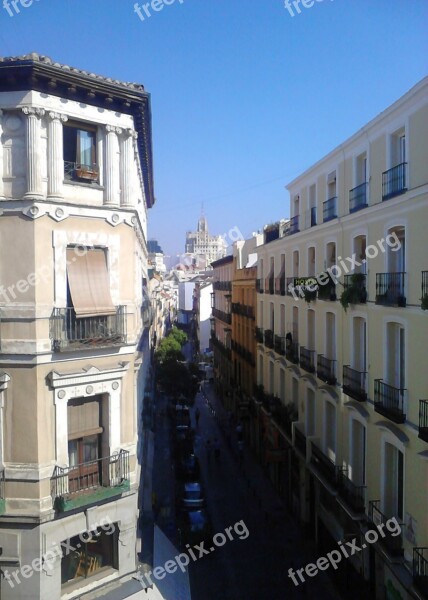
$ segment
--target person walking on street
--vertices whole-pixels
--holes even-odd
[[[196,408],[195,415],[196,428],[200,427],[199,426],[200,412],[199,408]]]

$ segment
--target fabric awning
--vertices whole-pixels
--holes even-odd
[[[73,305],[77,318],[116,314],[116,309],[112,301],[110,291],[110,285],[105,253],[103,249],[90,249],[82,255],[82,251],[76,252],[75,248],[67,248],[67,273],[70,292]]]

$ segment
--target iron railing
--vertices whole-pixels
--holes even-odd
[[[343,366],[343,392],[352,398],[358,401],[363,402],[367,400],[366,382],[367,374],[366,372],[361,372],[357,370],[353,369],[349,366]]]
[[[265,293],[268,293],[272,295],[275,293],[275,280],[273,275],[269,275],[271,276],[266,277],[265,282]]]
[[[361,184],[350,190],[349,195],[349,209],[350,213],[356,212],[367,207],[367,181]]]
[[[403,162],[388,170],[382,173],[382,200],[384,201],[402,194],[407,191],[407,178],[406,174],[407,168],[407,163]]]
[[[292,290],[290,289],[290,285],[293,289],[294,288],[295,282],[296,277],[287,277],[286,280],[286,294],[291,296],[292,294],[293,296]]]
[[[299,346],[298,342],[289,342],[288,344],[286,339],[286,359],[288,360],[294,364],[298,364],[299,362]]]
[[[367,286],[366,282],[367,278],[366,274],[360,273],[352,273],[354,274],[344,275],[344,291],[348,291],[347,292],[350,299],[349,304],[366,303],[367,301]]]
[[[306,347],[300,346],[300,367],[310,373],[315,373],[315,351],[307,349]]]
[[[257,327],[256,328],[255,333],[256,341],[259,343],[263,343],[264,341],[264,332],[263,328]]]
[[[127,318],[127,307],[123,305],[116,307],[116,314],[103,316],[101,315],[90,317],[77,318],[75,313],[74,308],[54,308],[53,312],[50,319],[50,336],[54,352],[80,350],[84,347],[106,347],[126,344]]]
[[[85,165],[85,164],[67,161],[64,161],[64,179],[68,181],[73,180],[79,180],[92,181],[99,182],[99,173],[100,175],[99,165],[95,164]]]
[[[406,419],[405,404],[405,394],[407,390],[395,387],[385,383],[380,379],[376,379],[374,383],[374,407],[376,412],[385,416],[396,423],[404,423]]]
[[[231,314],[216,308],[212,308],[212,313],[214,317],[219,319],[225,323],[230,325],[232,319]]]
[[[323,222],[326,222],[335,218],[337,218],[337,197],[332,197],[323,203]]]
[[[312,440],[311,445],[311,462],[324,480],[334,488],[338,487],[339,476],[341,469],[335,465],[335,464]]]
[[[294,430],[294,445],[297,450],[306,458],[307,452],[306,436],[304,432],[295,425]]]
[[[419,400],[419,432],[418,437],[424,441],[428,442],[428,400]]]
[[[232,291],[232,282],[230,281],[214,281],[213,284],[213,288],[214,290],[223,291]]]
[[[101,487],[114,487],[119,486],[129,479],[130,471],[129,458],[130,452],[122,449],[116,454],[111,456],[90,461],[76,465],[65,467],[56,466],[51,481],[51,491],[53,499],[59,498],[63,498],[69,495]]]
[[[246,305],[239,303],[232,303],[232,313],[252,319],[254,319],[254,310],[252,306]]]
[[[336,283],[332,278],[329,273],[325,272],[318,275],[317,279],[319,284],[318,287],[318,299],[329,301],[337,301],[336,287]]]
[[[274,334],[272,330],[265,330],[264,333],[264,345],[269,348],[272,349],[274,348]]]
[[[406,307],[405,286],[405,272],[397,272],[393,273],[376,273],[376,299],[375,301],[377,305]]]
[[[223,356],[229,360],[231,359],[231,348],[228,347],[220,341],[217,337],[213,336],[211,338],[211,342],[212,346],[218,350]]]
[[[288,236],[299,232],[300,231],[299,226],[299,215],[296,215],[290,219],[288,232]]]
[[[330,359],[323,355],[319,354],[317,358],[317,374],[318,378],[330,385],[335,385],[337,380],[336,375],[336,360]]]
[[[274,349],[276,353],[281,355],[285,355],[286,346],[286,342],[285,337],[281,336],[275,335],[274,340]]]
[[[280,227],[279,223],[277,223],[269,227],[264,230],[264,243],[266,244],[271,242],[274,241],[279,238],[280,232]]]
[[[413,549],[413,579],[415,587],[428,599],[428,547],[418,547]]]
[[[346,471],[341,471],[339,478],[339,493],[346,504],[350,507],[353,512],[360,514],[365,513],[366,501],[366,486],[357,485],[350,480]]]
[[[396,535],[393,536],[386,526],[389,519],[380,509],[380,500],[370,501],[368,515],[370,524],[379,532],[379,526],[383,525],[382,532],[386,535],[379,536],[379,542],[391,557],[403,557],[403,544],[402,531]]]
[[[286,293],[286,281],[284,273],[281,273],[280,275],[275,278],[275,294],[284,296]]]
[[[234,351],[243,359],[251,365],[255,363],[254,357],[251,351],[250,351],[237,342],[233,340],[232,341],[231,346],[233,351]]]

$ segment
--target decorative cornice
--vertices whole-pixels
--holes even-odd
[[[119,135],[122,133],[122,129],[119,127],[118,127],[111,125],[106,125],[105,128],[108,133],[114,133],[118,135]]]
[[[21,109],[23,113],[29,116],[35,116],[38,118],[40,118],[44,116],[46,111],[44,109],[33,107],[24,107]]]
[[[62,122],[66,122],[68,121],[68,117],[67,115],[51,111],[47,115],[50,120],[55,121],[57,120]]]

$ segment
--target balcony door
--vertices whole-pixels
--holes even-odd
[[[384,514],[390,518],[395,516],[398,520],[402,520],[404,516],[403,511],[403,493],[404,471],[404,457],[402,452],[392,444],[386,442],[384,448],[384,469],[382,505]]]
[[[387,362],[386,367],[387,371],[386,376],[388,384],[396,388],[401,389],[405,389],[405,330],[399,323],[387,323]]]
[[[405,227],[397,227],[388,231],[388,236],[395,236],[399,243],[395,242],[392,247],[388,246],[387,253],[387,264],[389,273],[404,273],[406,270],[405,266],[406,252]]]
[[[351,424],[351,463],[349,471],[349,477],[354,484],[358,486],[365,485],[366,478],[365,474],[366,470],[366,459],[365,455],[366,443],[366,428],[362,423],[355,419],[352,419]]]
[[[353,356],[352,367],[359,372],[366,372],[367,368],[366,337],[366,319],[359,317],[353,318]]]

